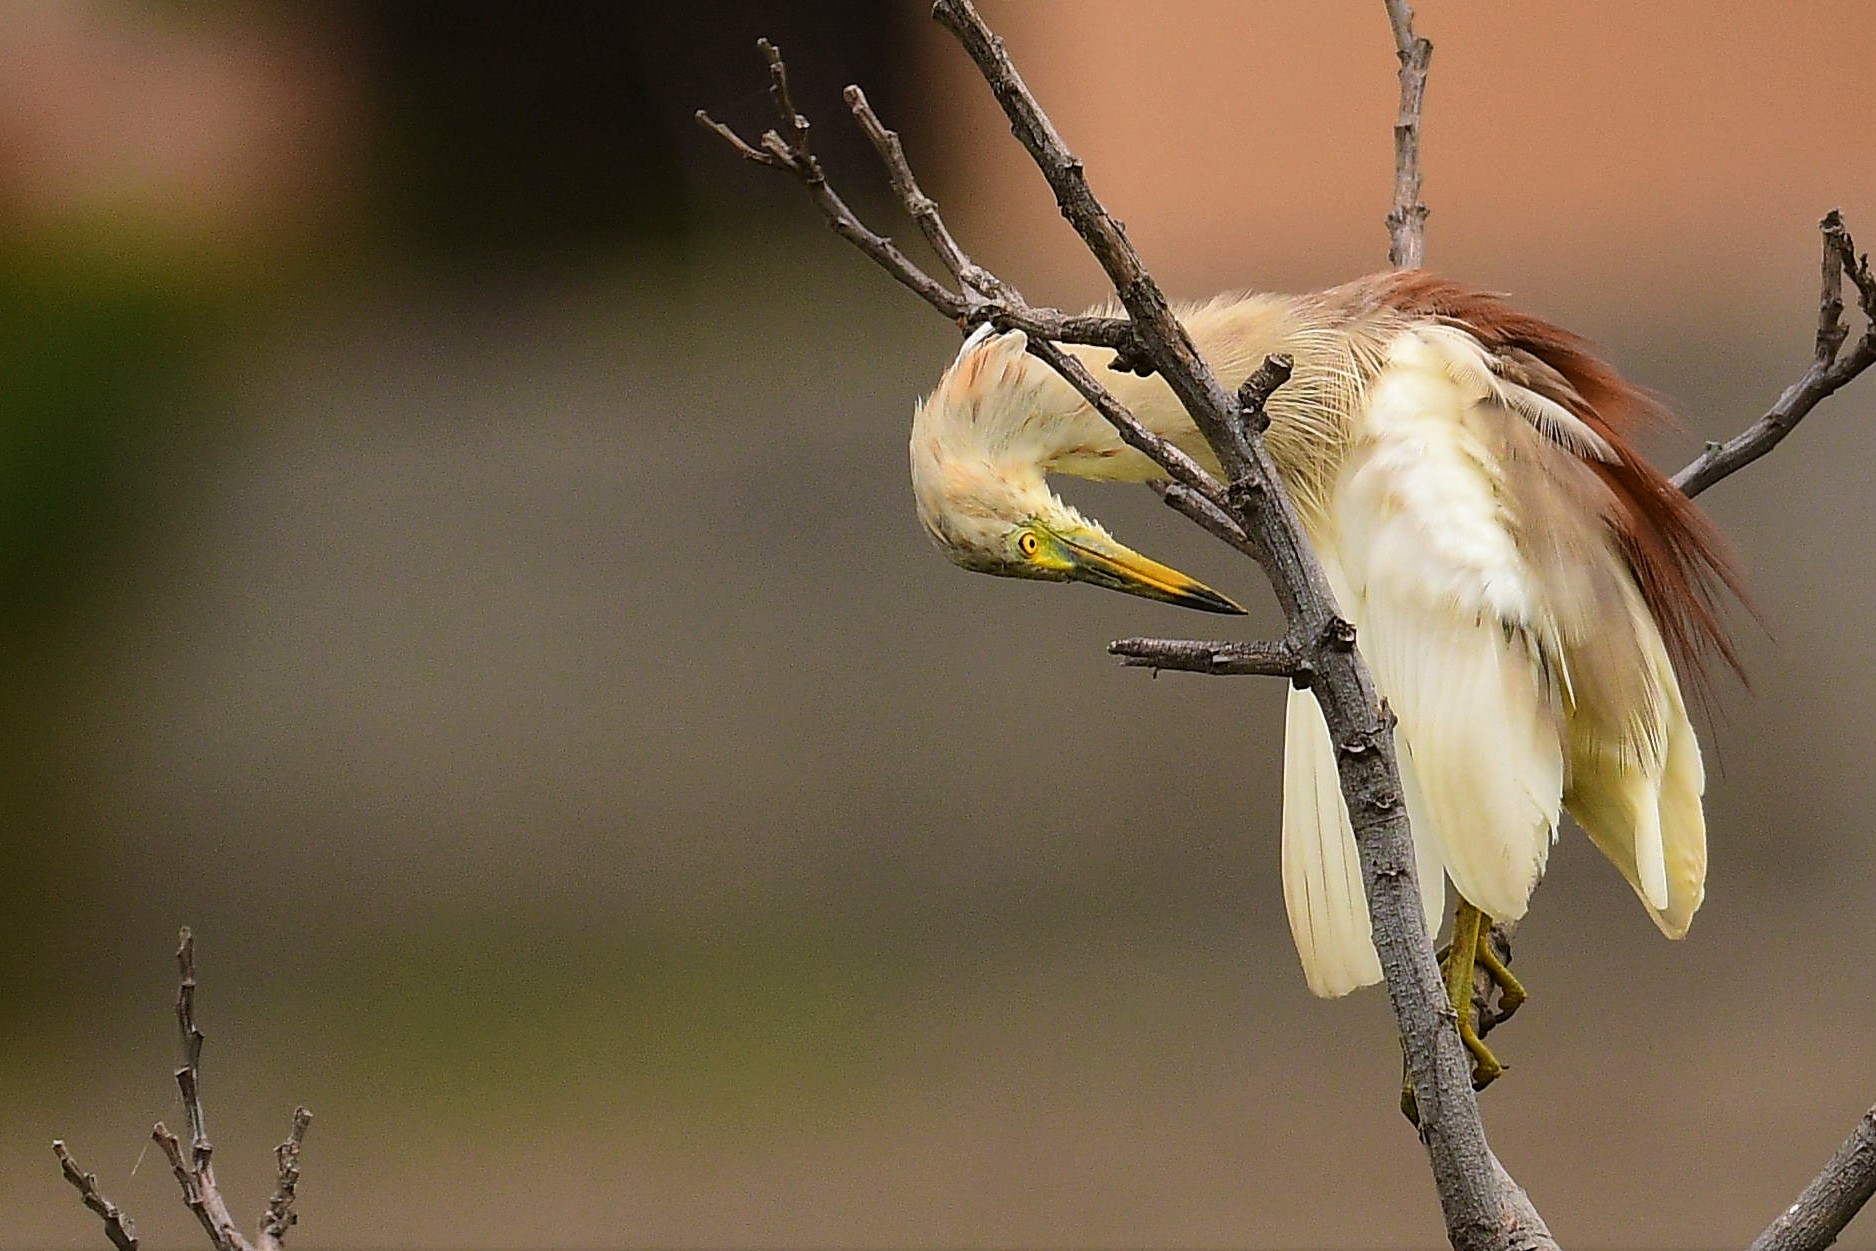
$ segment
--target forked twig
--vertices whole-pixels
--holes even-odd
[[[276,1150],[277,1185],[260,1221],[257,1239],[252,1243],[240,1232],[217,1186],[212,1165],[213,1147],[207,1134],[201,1087],[200,1064],[204,1038],[195,1019],[196,975],[192,932],[183,928],[177,952],[179,987],[175,1011],[183,1059],[174,1076],[184,1104],[189,1136],[188,1147],[160,1121],[153,1126],[152,1137],[164,1153],[178,1184],[184,1203],[197,1218],[217,1251],[281,1251],[285,1234],[297,1220],[294,1205],[299,1177],[298,1158],[312,1115],[303,1107],[296,1109],[288,1137]],[[137,1241],[131,1221],[97,1191],[95,1176],[81,1171],[61,1140],[52,1145],[66,1179],[79,1189],[85,1205],[103,1218],[106,1235],[119,1251],[136,1251]]]
[[[1876,283],[1867,254],[1859,256],[1839,210],[1832,209],[1819,223],[1823,250],[1818,329],[1812,362],[1803,375],[1783,392],[1769,410],[1748,428],[1724,443],[1711,443],[1673,479],[1688,496],[1696,495],[1771,451],[1822,401],[1876,363]],[[1844,321],[1843,285],[1846,278],[1854,288],[1865,323],[1863,333],[1844,351],[1849,330]]]

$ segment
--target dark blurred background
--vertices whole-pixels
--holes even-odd
[[[216,1166],[244,1218],[258,1211],[293,1103],[313,1107],[299,1247],[1430,1247],[1442,1240],[1421,1150],[1394,1108],[1399,1064],[1383,994],[1316,1002],[1296,972],[1277,881],[1279,686],[1119,672],[1101,651],[1112,636],[1215,631],[1219,622],[1111,594],[964,576],[928,549],[909,508],[902,443],[912,404],[956,350],[954,331],[827,233],[793,184],[737,161],[690,121],[699,105],[749,132],[771,124],[756,36],[778,41],[842,192],[907,240],[837,93],[861,81],[972,250],[1039,299],[1080,306],[1103,291],[964,59],[915,3],[72,3],[0,9],[0,764],[6,822],[0,841],[0,1246],[97,1246],[97,1225],[58,1178],[46,1143],[63,1135],[158,1248],[199,1238],[145,1132],[180,1115],[171,1082],[174,931],[197,928]],[[1714,856],[1709,902],[1686,943],[1664,943],[1614,873],[1568,831],[1518,947],[1533,1003],[1493,1042],[1514,1069],[1485,1099],[1496,1146],[1574,1246],[1740,1247],[1792,1196],[1876,1093],[1872,984],[1876,377],[1822,408],[1783,450],[1706,498],[1750,566],[1758,616],[1736,615],[1754,689],[1721,683],[1707,735]],[[1861,3],[1472,6],[1426,0],[1419,22],[1437,44],[1426,132],[1431,259],[1596,337],[1629,374],[1674,398],[1690,429],[1656,449],[1670,467],[1750,420],[1804,367],[1815,322],[1818,216],[1836,204],[1876,243],[1876,162],[1862,90],[1876,55],[1876,11]],[[1026,74],[1161,277],[1176,292],[1327,286],[1382,265],[1396,84],[1379,3],[985,5]],[[1066,487],[1129,541],[1260,607],[1245,635],[1275,628],[1258,576],[1138,491]]]

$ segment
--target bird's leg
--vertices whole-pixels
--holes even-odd
[[[1437,951],[1449,1000],[1456,1014],[1459,1036],[1474,1060],[1473,1083],[1475,1090],[1482,1090],[1506,1070],[1483,1041],[1479,1027],[1475,994],[1475,968],[1483,971],[1498,990],[1497,1012],[1484,1023],[1488,1029],[1508,1019],[1526,1000],[1527,992],[1494,950],[1491,940],[1492,919],[1462,897],[1456,910],[1451,942]],[[1417,1128],[1419,1124],[1417,1100],[1404,1061],[1400,1104],[1403,1113]]]
[[[1526,999],[1525,989],[1493,951],[1490,939],[1491,919],[1462,897],[1455,913],[1453,939],[1448,952],[1444,972],[1449,999],[1455,1010],[1460,1036],[1474,1060],[1473,1082],[1475,1089],[1482,1090],[1504,1072],[1504,1067],[1482,1040],[1475,1021],[1474,986],[1474,966],[1482,967],[1500,990],[1500,1022],[1514,1012]]]
[[[1473,973],[1478,956],[1481,936],[1489,926],[1482,912],[1462,898],[1455,913],[1453,934],[1444,970],[1444,978],[1449,999],[1457,1015],[1457,1024],[1460,1038],[1474,1058],[1473,1082],[1475,1089],[1482,1089],[1502,1073],[1503,1067],[1478,1035],[1474,1022]]]

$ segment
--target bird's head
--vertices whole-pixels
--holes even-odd
[[[1026,356],[1027,339],[1020,331],[996,335],[987,326],[972,335],[936,389],[916,410],[910,447],[913,484],[920,520],[940,550],[959,566],[978,572],[1048,581],[1079,581],[1204,611],[1243,614],[1238,604],[1186,575],[1134,552],[1048,489],[1044,473],[1064,450],[1064,431],[1080,405],[1047,367]]]

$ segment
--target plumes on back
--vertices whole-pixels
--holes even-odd
[[[1379,274],[1353,285],[1387,307],[1444,321],[1462,328],[1503,359],[1521,385],[1564,406],[1607,441],[1616,458],[1588,462],[1614,493],[1621,509],[1614,526],[1633,574],[1682,675],[1699,680],[1709,655],[1718,655],[1737,673],[1742,673],[1738,656],[1720,616],[1726,595],[1744,599],[1743,581],[1728,543],[1699,508],[1639,453],[1634,440],[1646,431],[1677,424],[1658,398],[1619,376],[1582,337],[1509,306],[1502,297],[1418,270]]]

